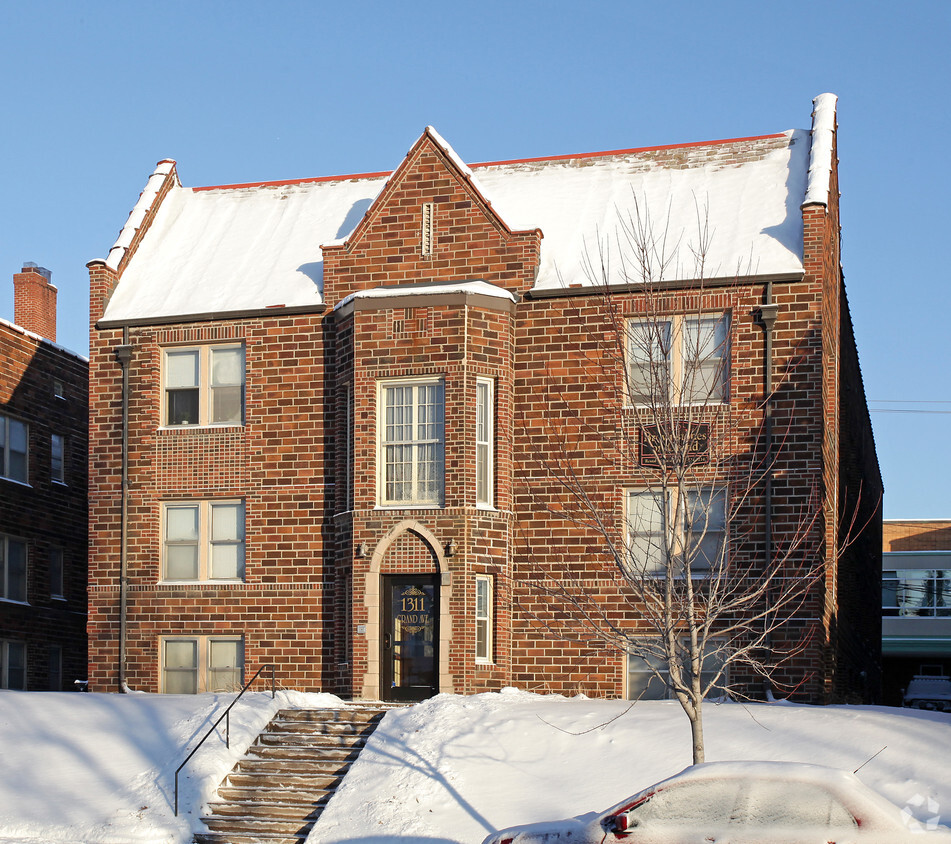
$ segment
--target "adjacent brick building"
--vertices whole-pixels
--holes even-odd
[[[88,361],[56,344],[56,289],[50,282],[50,272],[28,263],[14,277],[14,323],[0,320],[0,688],[59,691],[74,688],[74,681],[86,679],[87,465]]]
[[[94,687],[191,692],[232,686],[273,662],[283,685],[363,698],[412,699],[442,691],[473,693],[513,684],[534,690],[616,695],[633,693],[635,667],[597,636],[562,636],[549,621],[563,617],[532,581],[538,571],[566,574],[586,584],[611,622],[636,632],[641,617],[604,573],[611,555],[593,531],[556,514],[562,495],[553,464],[568,466],[602,504],[619,542],[627,541],[641,478],[636,464],[620,470],[605,450],[605,418],[625,409],[600,355],[608,311],[633,325],[644,311],[648,285],[673,336],[696,338],[703,361],[667,347],[675,377],[721,362],[710,425],[726,430],[734,459],[754,451],[768,402],[777,434],[768,519],[761,501],[751,512],[750,530],[770,529],[777,544],[805,509],[815,514],[802,548],[825,565],[794,635],[809,634],[805,649],[780,678],[812,700],[874,698],[878,682],[880,533],[875,514],[881,486],[840,269],[834,96],[816,100],[813,130],[734,140],[467,166],[435,131],[427,128],[395,172],[201,188],[182,187],[173,161],[160,162],[107,259],[91,262],[90,676]],[[661,274],[648,280],[629,264],[604,262],[614,232],[646,215],[670,236]],[[840,521],[859,501],[863,531],[843,556]],[[710,237],[699,269],[691,251],[700,206]],[[774,386],[764,400],[766,354]]]

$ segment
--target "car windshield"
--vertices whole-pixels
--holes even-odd
[[[723,780],[679,783],[658,790],[647,800],[630,811],[629,818],[633,825],[689,825],[702,824],[723,825],[728,823],[738,803],[740,787],[736,781]]]
[[[770,781],[724,779],[676,783],[659,790],[627,813],[629,827],[671,827],[710,828],[734,826],[781,829],[856,829],[857,822],[850,812],[829,790],[818,784],[792,781]]]

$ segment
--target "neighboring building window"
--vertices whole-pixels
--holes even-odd
[[[50,594],[52,598],[64,598],[65,594],[64,585],[64,549],[55,547],[50,549],[49,556],[49,572]]]
[[[475,662],[480,663],[491,663],[493,659],[493,623],[494,583],[492,575],[476,575],[475,614]]]
[[[244,395],[245,373],[244,348],[240,345],[165,349],[164,357],[165,425],[173,426],[242,424],[244,420]]]
[[[48,688],[52,691],[61,691],[63,683],[62,680],[62,650],[60,646],[56,645],[50,645],[48,653]]]
[[[186,503],[166,503],[163,508],[163,536],[164,556],[163,579],[171,581],[240,580],[244,578],[245,560],[245,509],[242,501],[203,501]]]
[[[169,694],[194,694],[202,692],[238,691],[244,685],[244,646],[242,637],[214,636],[200,636],[164,637],[161,641],[161,657],[162,691]]]
[[[26,648],[25,643],[5,640],[0,640],[0,689],[26,690]]]
[[[60,435],[53,434],[51,437],[51,475],[52,481],[60,483],[65,483],[65,438]]]
[[[648,319],[632,319],[628,323],[627,370],[628,401],[631,405],[640,406],[721,403],[727,401],[729,334],[729,317],[722,314],[692,316],[681,315]]]
[[[28,426],[24,423],[5,416],[0,415],[0,476],[24,483],[28,482]]]
[[[53,394],[55,398],[65,399],[65,392],[64,388],[63,381],[58,379],[53,379]]]
[[[883,570],[882,598],[884,615],[889,616],[916,617],[951,617],[951,570],[902,569],[904,570]]]
[[[722,488],[706,487],[677,494],[677,490],[661,491],[628,491],[627,503],[628,546],[636,573],[664,573],[667,559],[672,558],[680,568],[685,558],[689,560],[692,573],[707,572],[721,557],[724,545],[726,528],[726,493]]]
[[[494,397],[493,381],[486,379],[477,379],[476,386],[476,476],[477,504],[488,507],[493,506],[494,478]]]
[[[643,658],[629,653],[627,659],[627,698],[635,700],[657,700],[672,699],[674,696],[667,684],[669,673],[666,662],[658,657]],[[701,671],[701,685],[706,686],[724,665],[724,655],[715,644],[705,654]],[[717,681],[714,692],[708,696],[720,697],[725,694],[728,687],[728,680],[726,674]],[[664,680],[659,679],[652,670],[652,666],[657,668]]]
[[[27,546],[25,542],[5,536],[0,535],[0,591],[0,598],[23,603],[27,603]]]
[[[444,490],[444,387],[441,380],[420,380],[382,384],[380,389],[383,412],[380,427],[381,455],[380,504],[385,505],[442,505]]]

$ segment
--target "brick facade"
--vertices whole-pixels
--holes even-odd
[[[122,371],[114,350],[130,345],[126,547],[128,578],[126,677],[133,689],[161,689],[161,636],[243,636],[247,671],[273,661],[285,686],[365,698],[389,697],[385,591],[397,575],[419,575],[435,589],[438,605],[435,691],[474,693],[513,684],[538,691],[622,696],[626,683],[624,657],[596,637],[566,635],[560,609],[529,585],[539,570],[583,579],[612,623],[636,631],[642,621],[608,572],[608,558],[597,534],[555,516],[564,493],[548,467],[566,457],[622,534],[624,491],[639,481],[604,449],[619,393],[596,351],[611,329],[606,312],[629,318],[645,311],[645,293],[626,288],[606,296],[595,288],[535,291],[544,231],[510,229],[465,168],[425,132],[346,239],[322,246],[324,306],[292,314],[275,309],[214,318],[133,320],[121,326],[102,318],[134,248],[114,270],[103,261],[90,264],[92,392],[90,673],[95,689],[114,689],[118,683],[121,526]],[[777,427],[784,435],[775,465],[773,524],[777,535],[793,531],[803,507],[814,501],[822,509],[802,547],[827,561],[826,575],[804,606],[809,645],[782,678],[806,700],[873,699],[877,657],[862,637],[868,560],[838,555],[846,491],[861,476],[870,501],[881,488],[867,420],[840,408],[844,385],[862,391],[839,268],[837,186],[833,180],[834,203],[804,210],[804,273],[779,278],[748,276],[707,286],[689,282],[663,291],[663,313],[716,312],[731,316],[729,403],[708,416],[712,434],[734,454],[752,452],[763,417],[764,333],[757,316],[768,287],[779,314],[773,332],[773,371],[784,374],[774,399]],[[437,385],[444,399],[444,467],[438,502],[416,507],[385,505],[381,475],[382,391],[396,378]],[[245,509],[245,573],[240,582],[163,583],[162,509],[171,502],[242,499]],[[220,427],[163,426],[163,349],[229,342],[244,344],[246,397],[243,424]],[[477,502],[477,385],[482,378],[494,386],[492,503]],[[476,659],[475,581],[480,574],[493,577],[492,658]],[[781,142],[774,138],[712,145],[708,154],[730,166]],[[763,519],[761,502],[749,509],[753,533]],[[146,241],[153,213],[144,217],[136,242]],[[681,152],[667,149],[652,156],[670,164]],[[432,202],[432,231],[421,217],[422,204]],[[468,284],[476,280],[494,285],[494,294]],[[749,562],[764,551],[752,542]]]
[[[11,580],[13,558],[7,557],[7,579],[0,597],[0,642],[25,647],[26,690],[73,690],[75,680],[86,680],[87,468],[88,365],[85,359],[51,343],[56,331],[55,294],[46,271],[28,264],[16,277],[15,315],[18,325],[0,321],[0,425],[6,420],[25,426],[28,433],[25,478],[11,468],[4,474],[0,447],[0,538],[26,547],[26,585],[24,594]],[[52,435],[64,438],[62,481],[52,477]],[[62,554],[62,590],[56,572],[60,565],[50,558]],[[5,686],[18,687],[20,682],[7,672]],[[0,663],[10,655],[7,651],[0,655]]]

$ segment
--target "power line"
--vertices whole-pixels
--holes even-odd
[[[894,408],[870,408],[869,413],[892,413],[915,414],[926,414],[951,415],[951,410],[898,409]]]

